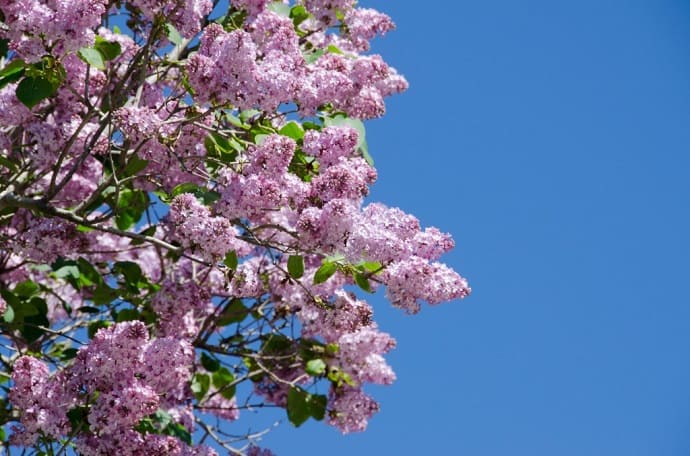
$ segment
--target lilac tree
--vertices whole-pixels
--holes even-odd
[[[362,390],[367,383],[391,384],[396,376],[384,358],[396,341],[376,326],[372,308],[362,298],[382,287],[391,304],[413,315],[423,302],[436,304],[468,295],[467,281],[437,259],[454,246],[451,237],[398,209],[363,201],[378,175],[367,149],[363,120],[383,116],[385,97],[406,90],[407,82],[379,56],[369,53],[370,40],[395,28],[388,15],[357,6],[353,0],[234,0],[230,3],[207,0],[0,0],[0,361],[2,365],[0,421],[4,448],[24,454],[159,455],[271,454],[254,446],[255,436],[231,432],[247,407],[273,406],[285,409],[288,420],[297,427],[309,419],[322,420],[346,433],[364,430],[379,404]]]

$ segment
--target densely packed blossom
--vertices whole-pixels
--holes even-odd
[[[274,453],[256,446],[259,434],[247,434],[240,424],[244,411],[280,406],[295,427],[309,419],[322,420],[344,433],[363,431],[380,405],[365,392],[368,384],[391,385],[397,376],[385,358],[396,340],[376,324],[374,308],[362,297],[381,288],[390,302],[408,313],[418,313],[424,303],[435,305],[469,295],[468,282],[440,259],[455,246],[451,236],[396,208],[365,200],[379,175],[369,154],[363,121],[384,115],[387,97],[405,90],[408,82],[378,54],[369,53],[372,39],[395,29],[391,17],[348,0],[232,0],[228,2],[164,0],[0,0],[0,339],[0,362],[9,381],[0,398],[9,409],[0,416],[0,426],[9,431],[4,445],[32,454],[215,456],[219,454],[269,456]]]

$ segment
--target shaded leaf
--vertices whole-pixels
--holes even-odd
[[[334,275],[337,270],[337,264],[329,261],[323,263],[321,267],[315,272],[314,277],[313,283],[318,284],[322,283],[328,280],[332,276]]]
[[[201,357],[201,363],[204,368],[205,369],[210,372],[214,372],[218,370],[221,366],[220,367],[220,362],[216,359],[210,356],[204,352],[202,352]]]
[[[178,46],[183,44],[184,40],[178,30],[171,24],[167,22],[166,27],[166,34],[170,42]]]
[[[111,42],[97,35],[96,38],[94,48],[99,51],[105,61],[116,59],[116,57],[120,55],[122,51],[121,46],[118,42]]]
[[[297,141],[303,139],[305,132],[301,125],[294,121],[290,121],[279,130],[280,134],[291,138]]]
[[[232,270],[236,270],[238,266],[238,260],[237,255],[235,251],[231,251],[226,254],[226,255],[223,262],[226,266]]]
[[[81,48],[78,52],[78,56],[85,62],[90,65],[98,69],[103,70],[105,69],[105,59],[103,54],[98,50],[94,48]]]
[[[304,272],[304,258],[300,255],[290,255],[287,262],[287,266],[289,274],[294,278],[299,278],[303,276]]]
[[[17,85],[16,92],[17,98],[26,106],[30,109],[32,108],[43,100],[54,94],[57,88],[47,78],[40,76],[34,77],[26,77]]]

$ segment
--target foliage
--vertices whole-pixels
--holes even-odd
[[[26,448],[36,455],[82,454],[89,455],[134,454],[213,455],[223,447],[232,454],[269,455],[254,445],[257,435],[228,435],[232,426],[208,419],[211,414],[226,423],[238,420],[243,409],[271,406],[285,408],[287,419],[296,427],[310,419],[325,421],[345,433],[363,430],[379,405],[362,390],[366,383],[390,384],[396,377],[382,356],[395,346],[394,338],[378,329],[370,306],[354,292],[374,293],[381,285],[392,304],[414,314],[423,302],[434,304],[469,295],[467,281],[437,259],[454,246],[450,236],[433,228],[421,229],[418,219],[397,209],[363,201],[377,177],[366,143],[364,121],[385,114],[384,98],[407,88],[407,82],[378,56],[368,54],[370,39],[394,28],[391,19],[379,12],[357,7],[352,0],[302,0],[298,2],[178,0],[66,0],[61,2],[0,0],[0,291],[2,388],[0,419],[2,444]]]

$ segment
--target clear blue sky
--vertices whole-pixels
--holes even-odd
[[[690,456],[690,138],[690,3],[680,0],[588,0],[360,1],[388,12],[398,24],[398,30],[376,43],[375,49],[410,79],[410,91],[390,101],[387,118],[369,123],[368,138],[380,175],[372,198],[417,214],[423,222],[453,233],[459,247],[445,260],[469,278],[475,292],[468,300],[425,309],[417,317],[408,317],[375,300],[382,327],[397,336],[399,347],[389,358],[400,378],[394,386],[373,390],[383,406],[365,434],[344,437],[320,422],[296,430],[286,423],[263,441],[281,456],[363,455],[574,456],[619,455]]]

